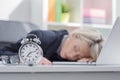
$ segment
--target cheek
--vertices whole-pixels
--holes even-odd
[[[71,44],[67,43],[65,44],[64,44],[61,50],[62,53],[67,53],[67,54],[72,52],[73,50],[71,46],[73,46]]]

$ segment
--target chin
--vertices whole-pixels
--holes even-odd
[[[61,51],[60,53],[60,57],[64,58],[63,57],[63,55]]]

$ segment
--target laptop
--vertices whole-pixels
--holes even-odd
[[[80,62],[53,62],[53,64],[58,65],[82,65],[80,64],[85,65],[102,65],[100,64],[104,65],[119,64],[120,64],[120,18],[119,16],[116,20],[112,30],[111,29],[111,33],[110,33],[108,38],[102,49],[98,58],[96,62],[92,63]]]

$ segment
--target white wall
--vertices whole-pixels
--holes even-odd
[[[21,21],[25,21],[29,22],[31,17],[30,18],[31,13],[30,10],[31,12],[30,5],[30,0],[0,0],[0,20],[14,20]]]
[[[43,28],[41,29],[47,29],[47,23],[46,25],[47,21],[47,16],[46,16],[47,14],[47,0],[0,0],[0,20],[13,20],[20,21],[31,22],[41,27]],[[44,9],[45,7],[46,9]]]
[[[48,0],[31,0],[31,22],[35,23],[36,24],[41,27],[43,28],[41,29],[47,29],[47,25],[48,15],[47,17],[48,13],[48,8],[47,10],[48,6],[48,3],[47,5]]]
[[[117,1],[116,4],[116,16],[120,16],[120,0],[115,0]]]

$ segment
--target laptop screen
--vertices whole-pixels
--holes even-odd
[[[104,49],[102,49],[97,61],[97,64],[120,64],[120,17],[118,18],[117,19],[114,25],[108,38],[103,48]]]

